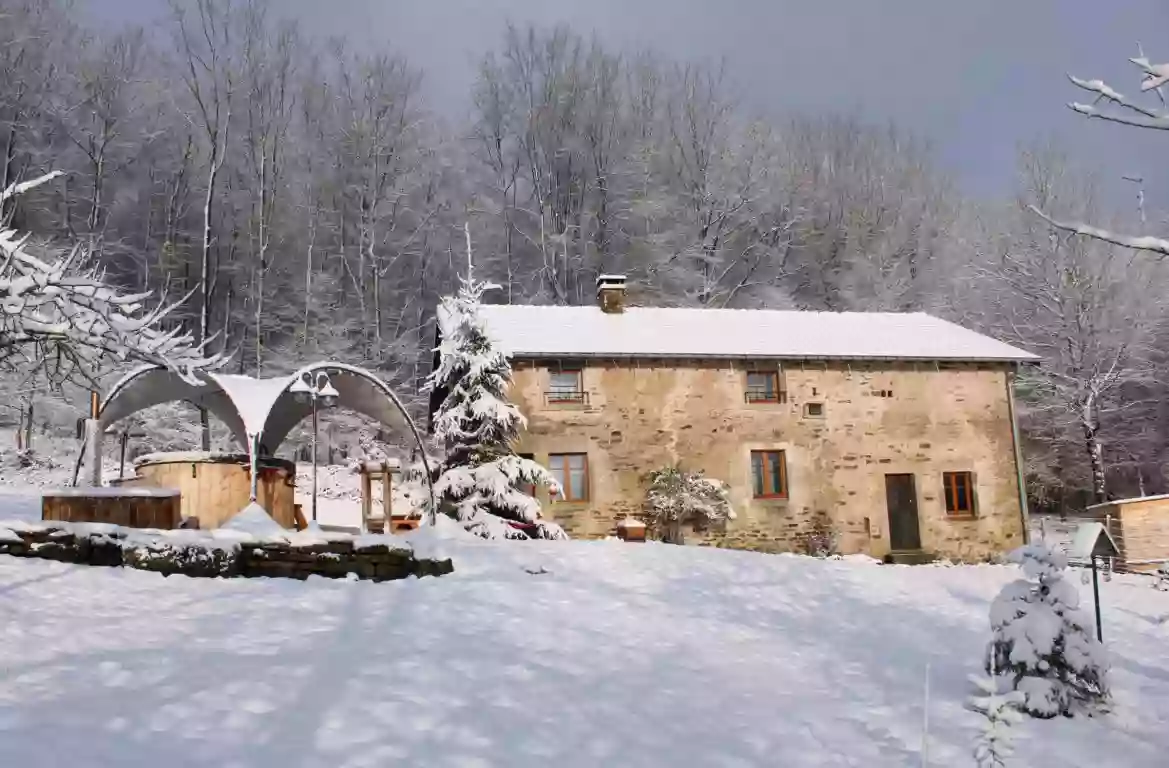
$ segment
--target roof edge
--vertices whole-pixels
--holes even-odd
[[[507,358],[528,360],[551,359],[648,360],[659,359],[682,360],[770,360],[803,361],[902,362],[933,363],[987,363],[1010,364],[1039,364],[1042,359],[1028,352],[1029,357],[954,357],[950,358],[897,356],[845,356],[841,355],[801,356],[778,354],[742,354],[664,353],[646,354],[575,352],[550,353],[518,352],[506,352]]]

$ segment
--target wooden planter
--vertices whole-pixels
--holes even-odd
[[[412,531],[420,526],[421,518],[404,515],[392,515],[391,528],[390,533]]]
[[[171,489],[85,487],[47,491],[42,496],[42,519],[67,522],[104,523],[137,528],[171,529],[178,528],[182,519],[180,491]]]
[[[623,519],[617,523],[616,529],[618,537],[627,542],[642,542],[646,541],[646,525],[640,521],[631,519]]]

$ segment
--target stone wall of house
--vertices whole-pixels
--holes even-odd
[[[914,474],[923,551],[955,559],[980,560],[1022,544],[1023,530],[1008,394],[1009,369],[1005,366],[962,364],[860,363],[784,364],[782,376],[788,399],[779,405],[746,403],[746,363],[740,361],[589,361],[582,373],[587,404],[548,404],[548,369],[541,361],[516,361],[511,396],[529,420],[519,449],[546,463],[550,453],[588,453],[590,501],[545,503],[545,509],[575,537],[608,536],[617,518],[640,513],[647,472],[672,463],[706,471],[708,476],[728,482],[737,516],[723,531],[687,536],[707,543],[764,551],[798,551],[801,537],[821,521],[837,535],[841,552],[884,556],[889,550],[885,474]],[[786,499],[753,499],[750,451],[785,450],[789,493]],[[977,514],[964,520],[946,516],[941,478],[943,472],[974,472]],[[807,415],[808,404],[821,404],[823,415]]]

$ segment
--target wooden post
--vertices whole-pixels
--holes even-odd
[[[258,493],[259,469],[258,458],[260,435],[251,435],[248,440],[249,448],[250,482],[250,502],[256,503],[258,499]]]
[[[360,469],[361,477],[361,481],[362,505],[361,509],[362,515],[362,527],[366,529],[368,520],[371,515],[372,503],[372,485],[370,475],[367,467],[363,464]]]
[[[384,524],[388,533],[392,520],[391,510],[392,506],[392,498],[391,494],[392,486],[392,474],[388,462],[384,462],[382,466],[382,478],[383,510]]]
[[[1098,584],[1097,556],[1094,553],[1091,557],[1092,573],[1092,579],[1095,613],[1096,625],[1098,641],[1102,643],[1102,628],[1100,602]]]

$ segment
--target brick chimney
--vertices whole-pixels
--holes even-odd
[[[626,295],[626,277],[622,275],[600,275],[596,282],[599,307],[603,312],[617,314],[624,312]]]

